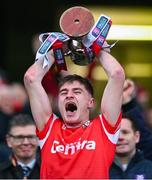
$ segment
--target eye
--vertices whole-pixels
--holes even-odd
[[[124,130],[121,132],[125,135],[129,134],[129,131],[125,130]]]
[[[75,94],[81,94],[81,91],[77,90],[78,91],[74,91]]]
[[[61,97],[62,96],[67,94],[67,92],[65,91],[61,91],[63,92],[60,92]]]

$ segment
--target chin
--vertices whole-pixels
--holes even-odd
[[[116,154],[120,156],[123,156],[129,153],[128,152],[127,150],[122,150],[120,151],[116,151]]]
[[[77,122],[79,119],[77,115],[76,114],[71,116],[66,114],[65,113],[64,120],[65,118],[65,122],[72,122],[70,123],[74,122]]]
[[[67,118],[67,120],[64,120],[65,124],[71,126],[77,126],[82,123],[79,121],[79,119],[72,117],[74,118]]]

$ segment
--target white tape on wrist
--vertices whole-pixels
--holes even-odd
[[[109,17],[105,15],[100,15],[100,16],[95,24],[89,33],[84,37],[83,41],[82,41],[85,47],[90,47],[93,43],[93,42],[97,40],[97,39],[105,28],[110,20],[111,20],[110,17]]]
[[[63,42],[68,41],[70,38],[66,35],[58,32],[55,32],[51,33],[44,33],[39,36],[39,39],[42,43],[36,54],[35,62],[36,61],[40,59],[43,59],[44,60],[43,64],[43,68],[44,68],[48,65],[49,61],[48,56],[47,58],[47,53],[55,42],[58,40],[62,41]],[[44,36],[46,36],[46,38],[43,42]]]

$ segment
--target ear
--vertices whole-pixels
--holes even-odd
[[[88,105],[88,109],[90,109],[94,108],[95,104],[95,102],[94,98],[90,98]]]
[[[8,134],[7,136],[6,134],[6,140],[8,147],[12,148],[10,147],[12,147],[11,139]]]
[[[135,134],[136,139],[136,143],[138,143],[140,140],[140,132],[138,131],[136,131]]]

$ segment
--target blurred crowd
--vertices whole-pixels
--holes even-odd
[[[0,70],[0,179],[21,179],[25,178],[34,179],[39,179],[40,167],[40,155],[38,143],[36,135],[36,127],[32,115],[30,107],[30,103],[25,89],[23,84],[19,82],[10,82],[4,70]],[[44,88],[49,95],[50,101],[53,105],[54,111],[59,117],[60,115],[57,108],[56,98],[57,96],[57,84],[60,77],[52,70],[47,73],[42,82]],[[25,164],[31,170],[24,174],[24,168]]]
[[[5,140],[8,128],[8,124],[10,119],[11,118],[15,115],[19,113],[22,113],[31,114],[30,108],[27,95],[24,87],[21,83],[17,82],[14,82],[10,83],[8,78],[6,74],[3,70],[0,70],[0,128],[1,126],[0,131],[0,161],[2,161],[8,158],[9,150],[6,145],[6,140]]]

